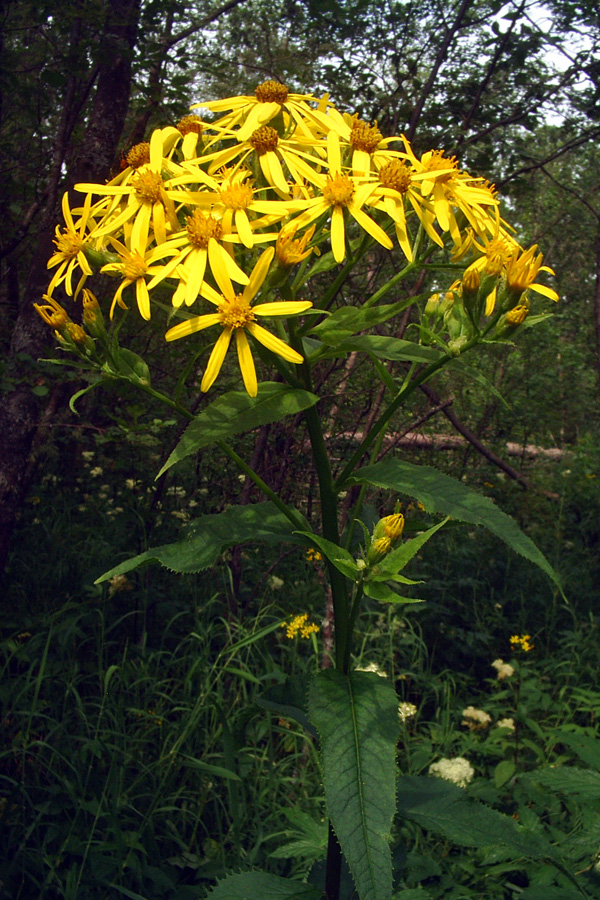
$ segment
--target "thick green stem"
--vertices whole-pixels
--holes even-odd
[[[340,539],[337,512],[337,494],[326,448],[320,418],[314,406],[304,411],[305,415],[319,487],[323,535],[330,542],[340,545]],[[335,663],[339,671],[346,673],[347,646],[351,637],[348,627],[348,602],[345,576],[328,561],[327,561],[334,611],[335,635]]]

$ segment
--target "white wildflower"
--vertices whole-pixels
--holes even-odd
[[[413,703],[407,702],[400,702],[398,709],[399,718],[403,721],[407,719],[411,718],[415,716],[417,712],[417,707]]]
[[[467,726],[472,731],[485,729],[492,720],[491,716],[484,711],[471,706],[469,706],[462,711],[463,719],[462,724]]]
[[[513,718],[505,718],[497,721],[497,727],[507,729],[514,732],[515,730],[515,724]]]
[[[272,590],[280,590],[285,584],[284,580],[277,576],[273,574],[268,577],[268,584]]]
[[[503,680],[510,677],[514,674],[514,667],[499,658],[491,662],[491,666],[495,668],[497,672],[497,676],[498,680]]]
[[[439,777],[452,782],[456,784],[460,787],[465,787],[472,779],[475,773],[473,768],[469,762],[464,757],[458,757],[451,759],[443,758],[429,767],[429,774]]]
[[[97,467],[92,468],[89,473],[91,477],[98,477],[102,475],[103,473],[103,468],[99,466],[95,466]]]
[[[367,672],[371,672],[376,674],[382,677],[388,677],[386,672],[381,669],[376,663],[372,662],[365,665],[366,666],[357,667],[355,671]]]

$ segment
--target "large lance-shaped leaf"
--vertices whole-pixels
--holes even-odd
[[[214,565],[223,551],[231,546],[256,541],[274,544],[284,541],[299,544],[305,543],[305,539],[295,533],[296,527],[271,501],[241,506],[233,506],[220,513],[201,517],[187,526],[181,539],[176,542],[150,549],[120,564],[102,575],[95,583],[101,583],[116,575],[124,574],[144,564],[158,562],[175,572],[184,573],[198,572]],[[308,531],[308,524],[300,513],[294,512],[299,523],[303,522]]]
[[[262,872],[256,871],[235,874],[225,878],[209,893],[209,900],[321,900],[322,892],[310,885]]]
[[[500,509],[487,497],[473,491],[461,482],[428,466],[420,466],[390,458],[358,470],[348,481],[352,483],[366,483],[377,487],[390,489],[406,494],[422,503],[428,512],[437,512],[461,521],[484,526],[504,541],[514,550],[541,568],[555,582],[562,594],[562,589],[558,576],[552,567],[530,538],[525,535],[514,520]]]
[[[335,670],[324,670],[312,680],[309,698],[309,714],[320,735],[327,807],[331,822],[351,872],[361,900],[390,900],[392,889],[392,863],[389,845],[391,825],[395,806],[395,749],[399,728],[397,697],[393,688],[387,681],[372,673],[354,672],[346,676]]]
[[[519,826],[515,820],[472,799],[466,794],[464,789],[446,780],[425,776],[402,776],[397,781],[398,799],[397,806],[399,815],[461,846],[476,847],[501,845],[511,850],[517,858],[523,856],[533,859],[546,858],[556,858],[556,852],[542,835]]]
[[[310,392],[273,382],[264,382],[258,385],[258,393],[256,397],[250,397],[246,392],[236,391],[227,392],[219,397],[205,409],[188,425],[179,442],[160,471],[158,477],[182,459],[213,443],[281,419],[288,415],[294,415],[318,402],[318,397]]]

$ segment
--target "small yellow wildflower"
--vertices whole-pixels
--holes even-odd
[[[308,639],[312,633],[316,633],[320,630],[318,625],[308,622],[309,616],[308,612],[294,616],[289,623],[285,622],[281,624],[281,628],[286,628],[286,637],[291,640],[299,633],[302,638]]]
[[[529,652],[533,650],[535,645],[531,643],[531,635],[527,634],[522,635],[514,635],[510,637],[510,643],[514,650],[520,649],[524,652]]]
[[[307,561],[313,562],[322,561],[323,557],[322,553],[314,548],[310,547],[306,553],[306,557]]]

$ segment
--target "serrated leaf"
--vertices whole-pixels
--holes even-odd
[[[539,769],[527,775],[524,780],[531,780],[553,790],[588,800],[600,800],[600,773],[590,770],[581,769],[574,767],[564,766],[556,768]]]
[[[511,849],[516,855],[534,859],[555,857],[555,851],[541,836],[520,827],[513,819],[469,798],[460,787],[440,778],[425,776],[401,776],[397,782],[398,798],[397,806],[399,815],[418,824],[426,830],[430,830],[461,846],[478,847],[501,844]]]
[[[309,714],[321,737],[326,800],[329,817],[349,867],[361,900],[389,900],[392,890],[392,864],[389,844],[391,824],[394,812],[395,780],[395,749],[399,728],[397,696],[392,686],[375,674],[360,672],[344,675],[336,670],[324,670],[312,679],[309,697]]]
[[[281,419],[289,415],[294,415],[318,402],[318,397],[310,392],[274,382],[259,383],[257,397],[250,397],[247,392],[235,391],[227,392],[219,397],[198,415],[187,427],[177,445],[158,474],[157,479],[172,466],[186,457],[213,443]]]
[[[600,741],[596,738],[590,736],[563,732],[559,730],[555,732],[557,741],[569,747],[575,752],[582,762],[594,769],[600,771]]]
[[[235,545],[256,541],[272,544],[284,541],[299,544],[306,542],[295,533],[295,525],[270,502],[233,506],[220,513],[201,517],[188,525],[179,541],[150,549],[116,566],[98,578],[95,583],[99,584],[114,576],[124,574],[142,565],[157,562],[175,572],[184,573],[198,572],[215,564],[223,550]],[[300,521],[303,517],[295,513]]]
[[[322,900],[322,892],[310,885],[262,872],[255,872],[239,873],[225,878],[214,888],[208,896],[208,900]]]
[[[389,458],[373,465],[357,470],[348,483],[365,483],[378,487],[391,489],[407,495],[421,502],[428,512],[437,512],[461,521],[484,526],[508,544],[512,549],[540,567],[552,580],[562,593],[562,588],[557,574],[533,541],[524,534],[514,520],[495,505],[491,499],[472,490],[462,483],[430,466],[420,466],[395,459]]]

